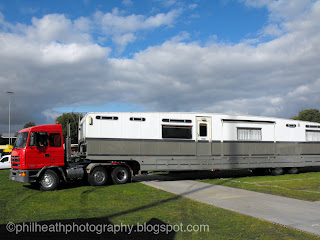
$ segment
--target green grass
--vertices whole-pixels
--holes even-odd
[[[5,224],[11,221],[17,223],[22,222],[73,219],[102,218],[113,224],[131,224],[135,225],[139,222],[140,224],[153,220],[173,225],[182,223],[185,227],[190,224],[194,225],[198,225],[202,224],[209,225],[210,232],[179,232],[173,238],[178,239],[293,239],[319,239],[312,235],[266,222],[250,217],[230,211],[194,201],[144,185],[140,183],[134,183],[122,185],[114,185],[102,187],[78,186],[51,192],[42,192],[28,187],[29,185],[8,180],[9,170],[0,170],[0,224]]]
[[[199,181],[214,184],[238,188],[260,192],[265,193],[299,199],[309,201],[320,201],[320,172],[309,172],[307,173],[301,173],[296,175],[292,175],[288,174],[279,176],[258,176],[230,178],[210,179],[199,180]]]

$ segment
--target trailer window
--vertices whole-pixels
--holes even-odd
[[[237,139],[240,141],[261,141],[262,139],[261,128],[238,128],[237,131]]]
[[[202,124],[201,122],[200,127],[200,137],[206,137],[207,135],[207,124]]]
[[[61,135],[58,133],[50,133],[49,136],[49,143],[50,147],[61,147]]]
[[[320,141],[320,131],[310,130],[306,130],[306,141]]]
[[[185,139],[192,139],[192,126],[180,126],[166,125],[162,125],[162,138],[166,138]]]

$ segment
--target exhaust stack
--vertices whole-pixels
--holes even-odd
[[[70,129],[70,121],[68,121],[67,126],[67,134],[65,142],[66,150],[65,148],[66,154],[66,158],[67,162],[70,162],[71,160],[71,144]]]

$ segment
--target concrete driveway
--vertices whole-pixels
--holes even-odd
[[[294,199],[266,194],[245,190],[199,182],[191,180],[180,180],[184,176],[150,175],[152,176],[139,177],[134,180],[139,181],[147,185],[169,192],[198,201],[240,213],[261,219],[301,230],[307,232],[320,235],[320,203],[310,202]]]

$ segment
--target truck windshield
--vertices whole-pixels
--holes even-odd
[[[26,145],[28,137],[28,132],[21,132],[23,133],[19,133],[16,140],[13,148],[24,148]]]

